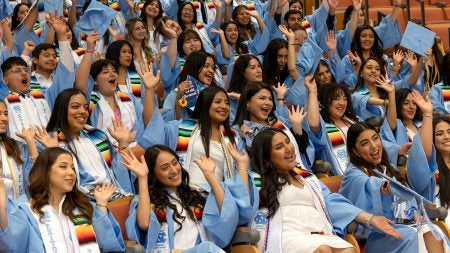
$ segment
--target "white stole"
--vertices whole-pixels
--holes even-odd
[[[52,206],[47,204],[41,208],[44,214],[41,220],[38,214],[33,211],[29,203],[28,206],[38,225],[39,229],[46,252],[53,252],[57,253],[59,252],[66,253],[64,252],[75,253],[101,253],[97,243],[88,243],[82,246],[79,245],[78,239],[74,225],[70,218],[62,213],[62,206],[66,196],[64,195],[59,205],[59,213],[58,215]]]
[[[25,193],[24,184],[24,180],[22,172],[22,164],[17,164],[15,160],[12,157],[10,158],[7,153],[3,143],[0,147],[1,162],[0,175],[4,183],[6,190],[8,196],[14,199],[18,198],[20,195]]]
[[[95,95],[100,99],[96,102],[99,108],[99,112],[97,122],[95,122],[97,128],[105,132],[109,140],[114,146],[118,146],[118,142],[110,135],[108,129],[114,129],[113,122],[115,115],[112,109],[103,95],[98,92],[91,92]],[[121,114],[121,121],[124,126],[131,130],[136,129],[137,123],[137,117],[135,108],[133,102],[127,93],[129,101],[122,101],[117,92],[115,92],[114,97]],[[137,145],[136,141],[132,141],[128,147],[133,147]],[[120,94],[125,96],[125,93]]]

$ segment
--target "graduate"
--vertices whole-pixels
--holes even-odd
[[[424,241],[428,252],[443,252],[442,242],[438,241],[426,227],[419,227],[418,231],[406,224],[414,221],[414,210],[419,210],[419,207],[414,199],[406,202],[399,199],[400,195],[396,188],[392,187],[388,181],[376,174],[379,173],[392,178],[399,183],[420,193],[423,191],[423,185],[431,182],[424,179],[428,172],[435,170],[436,160],[432,140],[432,115],[425,114],[420,135],[415,136],[411,150],[411,154],[407,161],[407,179],[394,167],[390,164],[390,160],[382,145],[381,138],[372,125],[365,123],[356,123],[349,127],[346,144],[350,162],[344,174],[342,184],[339,192],[350,200],[356,206],[369,212],[383,215],[399,224],[394,227],[402,230],[403,240],[410,236],[405,233],[419,235],[419,239]],[[359,237],[367,238],[366,249],[371,252],[388,251],[405,251],[403,246],[399,246],[402,240],[392,243],[382,243],[383,237],[378,231],[358,228]],[[428,108],[431,108],[431,103],[422,99],[419,103],[426,103]],[[406,252],[418,252],[418,246],[414,249]]]
[[[243,196],[248,195],[244,185],[236,185],[235,180],[239,180],[237,174],[243,174],[247,177],[249,160],[246,154],[240,155],[234,146],[230,144],[227,148],[238,164],[239,169],[233,178],[221,182],[213,175],[217,164],[210,158],[202,157],[194,161],[201,169],[207,180],[211,190],[207,196],[189,186],[189,173],[180,165],[178,156],[173,150],[161,145],[156,145],[147,149],[140,162],[132,153],[122,152],[126,167],[137,174],[139,185],[139,197],[135,197],[131,204],[129,217],[126,223],[129,238],[138,240],[142,237],[146,251],[159,250],[168,250],[179,249],[190,252],[224,252],[218,247],[224,247],[229,244],[238,223],[238,209],[234,199],[230,192],[229,187],[239,187]]]
[[[58,96],[55,102],[55,106],[48,124],[45,128],[37,130],[36,139],[47,148],[52,147],[61,147],[71,152],[74,157],[75,169],[78,181],[78,187],[86,194],[94,192],[96,186],[103,183],[112,183],[117,187],[112,199],[116,199],[131,195],[134,191],[134,187],[135,175],[127,171],[122,164],[118,148],[116,148],[110,143],[106,133],[100,130],[86,124],[89,116],[89,105],[87,102],[85,94],[76,88],[70,88],[61,92]],[[129,143],[134,140],[130,130],[125,127],[120,123],[116,123],[109,133],[114,137],[121,148],[128,147]]]
[[[113,145],[119,149],[136,146],[141,136],[145,134],[145,128],[149,122],[143,120],[151,118],[142,114],[148,110],[143,109],[147,105],[141,103],[136,97],[118,90],[118,77],[115,63],[105,59],[95,61],[91,66],[92,58],[92,53],[88,53],[82,61],[77,71],[76,82],[76,87],[86,94],[90,94],[88,98],[90,102],[90,122],[92,126],[106,132],[109,140]],[[121,124],[137,135],[137,140],[129,142],[127,146],[120,146],[125,143],[118,143],[116,139],[109,133],[109,129],[114,129],[114,124]],[[143,64],[138,72],[139,77],[143,80],[145,90],[151,86],[159,84],[159,73],[154,77],[151,63],[149,66]],[[87,43],[89,48],[93,48],[98,37],[98,34],[94,34],[87,37]]]
[[[9,123],[8,112],[5,102],[0,101],[0,154],[1,158],[0,162],[1,166],[1,176],[7,196],[14,200],[26,192],[26,188],[28,185],[28,174],[34,161],[38,155],[35,138],[34,140],[35,130],[31,128],[21,130],[23,131],[15,134],[24,140],[24,142],[13,139],[7,135],[8,123]]]
[[[251,166],[253,171],[261,175],[260,194],[260,208],[252,226],[261,232],[261,238],[267,238],[258,242],[259,252],[355,252],[353,246],[339,237],[344,235],[347,227],[353,220],[367,227],[373,227],[386,236],[386,242],[391,241],[406,244],[404,249],[414,249],[417,245],[415,233],[411,238],[407,237],[399,231],[392,227],[393,222],[380,215],[374,215],[358,208],[340,194],[332,193],[310,172],[298,167],[294,144],[282,129],[268,128],[259,132],[254,139],[252,145],[252,151]],[[369,249],[366,243],[366,251]]]
[[[110,184],[104,184],[96,187],[94,194],[97,205],[90,203],[88,197],[78,190],[76,174],[74,167],[74,159],[68,151],[55,147],[41,152],[31,170],[29,175],[30,183],[28,188],[29,198],[23,194],[20,199],[14,201],[7,197],[4,182],[0,179],[0,251],[5,252],[50,252],[54,251],[63,252],[82,252],[87,251],[96,252],[125,251],[125,245],[121,234],[119,225],[107,207],[110,198],[114,191],[114,186]]]
[[[433,105],[433,109],[438,112],[445,114],[449,114],[450,110],[450,96],[447,95],[450,89],[450,55],[448,54],[443,57],[442,65],[441,63],[440,68],[441,82],[431,87],[431,88],[428,94]]]
[[[305,78],[305,84],[310,90],[310,94],[308,102],[308,111],[295,106],[286,114],[284,112],[280,114],[287,115],[287,119],[279,114],[279,109],[275,112],[277,107],[283,107],[283,103],[279,101],[276,108],[275,103],[270,86],[262,83],[249,83],[240,98],[236,118],[233,124],[233,128],[240,133],[241,138],[238,145],[239,149],[250,149],[253,137],[261,130],[268,127],[272,127],[280,129],[287,135],[294,144],[296,153],[297,163],[303,168],[309,170],[312,168],[315,159],[314,155],[315,151],[314,146],[316,143],[325,142],[326,138],[322,131],[320,131],[320,123],[318,114],[308,113],[318,107],[318,101],[313,97],[317,97],[317,92],[310,75]],[[287,108],[281,108],[281,110],[287,110]],[[304,120],[306,116],[308,120]]]
[[[141,10],[140,18],[144,24],[147,30],[147,34],[148,42],[147,46],[153,50],[157,55],[161,49],[161,43],[164,39],[161,34],[157,31],[156,26],[160,22],[164,12],[162,8],[162,4],[160,0],[146,0],[143,5]],[[160,58],[159,56],[155,58]]]
[[[51,86],[44,90],[40,89],[35,86],[31,87],[31,71],[26,62],[21,57],[10,57],[2,63],[1,68],[3,75],[2,82],[3,80],[2,88],[0,92],[0,98],[4,100],[8,109],[9,126],[8,132],[9,136],[19,141],[23,141],[16,134],[24,129],[33,128],[44,126],[48,123],[55,98],[64,89],[72,86],[71,82],[56,82]]]

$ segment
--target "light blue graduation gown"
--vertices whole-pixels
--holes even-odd
[[[433,85],[429,91],[428,95],[433,106],[433,110],[437,111],[437,112],[445,114],[449,114],[450,110],[450,102],[449,105],[445,105],[444,100],[442,88],[444,86],[442,82],[437,84]]]
[[[45,247],[42,241],[42,238],[39,226],[36,221],[28,206],[28,199],[26,195],[23,195],[15,201],[8,198],[7,200],[6,207],[8,223],[8,227],[5,231],[0,228],[0,252],[18,252],[16,253],[28,252],[45,253]],[[122,237],[119,225],[110,211],[108,211],[108,215],[105,215],[96,205],[92,205],[94,210],[92,224],[93,225],[99,247],[105,252],[118,251],[125,251],[125,244]]]
[[[397,125],[396,129],[391,129],[387,119],[385,119],[380,127],[379,133],[381,138],[382,138],[383,146],[389,157],[392,164],[396,165],[398,157],[398,151],[401,146],[409,142],[407,131],[401,120],[397,119],[395,124]]]
[[[250,198],[236,170],[232,177],[225,180],[221,185],[225,192],[223,205],[221,210],[218,209],[215,197],[211,192],[207,196],[205,205],[203,210],[202,225],[205,229],[208,238],[203,238],[212,241],[208,243],[215,245],[214,250],[206,252],[217,252],[218,247],[226,247],[230,242],[236,230],[237,226],[248,224],[252,219],[255,216],[259,202],[259,196],[256,188],[253,184],[250,175],[249,178],[250,188],[252,195]],[[138,196],[135,196],[131,204],[128,218],[126,222],[126,228],[128,236],[131,240],[135,240],[142,244],[146,248],[146,252],[150,252],[155,245],[158,239],[164,239],[159,234],[161,225],[153,211],[150,214],[149,229],[146,231],[141,230],[137,224],[137,214]],[[170,208],[166,207],[166,219],[168,226],[168,237],[170,248],[174,249],[174,227],[173,212]],[[190,250],[193,252],[203,252],[204,245],[200,244]],[[198,244],[202,239],[198,238]]]
[[[29,40],[33,42],[35,45],[39,45],[41,43],[40,38],[35,32],[32,27],[29,31],[27,31],[24,25],[23,25],[17,29],[14,33],[13,35],[14,41],[14,47],[13,49],[14,55],[18,55],[20,56],[24,48],[24,42]]]
[[[378,25],[374,29],[383,45],[383,48],[386,49],[390,48],[401,42],[402,36],[398,23],[398,22],[393,23],[393,21],[390,14],[383,18]],[[347,55],[347,51],[351,49],[352,38],[350,36],[350,21],[346,25],[345,29],[336,32],[336,37],[338,42],[337,44],[338,48],[338,52],[341,58]]]

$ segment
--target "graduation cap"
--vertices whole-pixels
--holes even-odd
[[[436,33],[428,29],[409,21],[405,31],[400,45],[422,56],[426,56],[425,51],[433,46]]]
[[[92,0],[88,7],[82,16],[81,16],[79,21],[75,24],[74,30],[81,33],[88,34],[95,30],[101,35],[102,35],[106,32],[112,21],[117,14],[117,12],[110,8],[95,0]]]
[[[11,16],[13,11],[11,5],[10,5],[8,0],[0,0],[0,19],[4,19],[9,17]]]
[[[63,15],[63,1],[59,0],[41,0],[41,2],[43,2],[44,7],[44,11],[48,13],[55,14],[56,11],[58,15],[59,16]]]

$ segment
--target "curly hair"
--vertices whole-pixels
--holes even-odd
[[[144,157],[149,169],[148,180],[148,186],[152,203],[158,208],[163,208],[168,207],[173,210],[173,220],[180,226],[176,233],[182,229],[182,223],[186,217],[181,215],[181,210],[177,209],[175,204],[169,200],[177,200],[170,196],[165,186],[158,179],[155,173],[157,157],[163,152],[167,152],[175,157],[179,164],[179,156],[171,149],[162,145],[155,145],[148,148],[145,152]],[[196,221],[191,207],[203,207],[206,200],[201,193],[189,187],[189,174],[180,164],[181,170],[181,184],[176,188],[179,199],[179,202],[191,220]]]
[[[320,102],[323,107],[320,112],[325,122],[332,123],[332,118],[331,120],[329,108],[331,104],[338,96],[343,95],[346,97],[347,103],[346,109],[344,113],[344,116],[356,121],[357,117],[353,109],[351,97],[350,93],[346,87],[340,84],[334,83],[330,83],[325,85],[321,88],[319,98]]]
[[[31,209],[35,212],[42,218],[44,214],[41,209],[45,205],[49,204],[50,184],[50,173],[54,164],[59,156],[65,154],[72,157],[70,152],[58,147],[51,148],[48,148],[41,152],[40,153],[30,171],[29,178],[29,184],[28,191],[30,196],[33,201],[31,201]],[[76,180],[71,191],[66,193],[66,197],[62,207],[62,212],[72,220],[79,217],[84,217],[92,224],[93,208],[88,197],[76,188]],[[77,209],[82,213],[79,215],[73,214],[75,209]],[[71,168],[75,172],[74,168]]]

